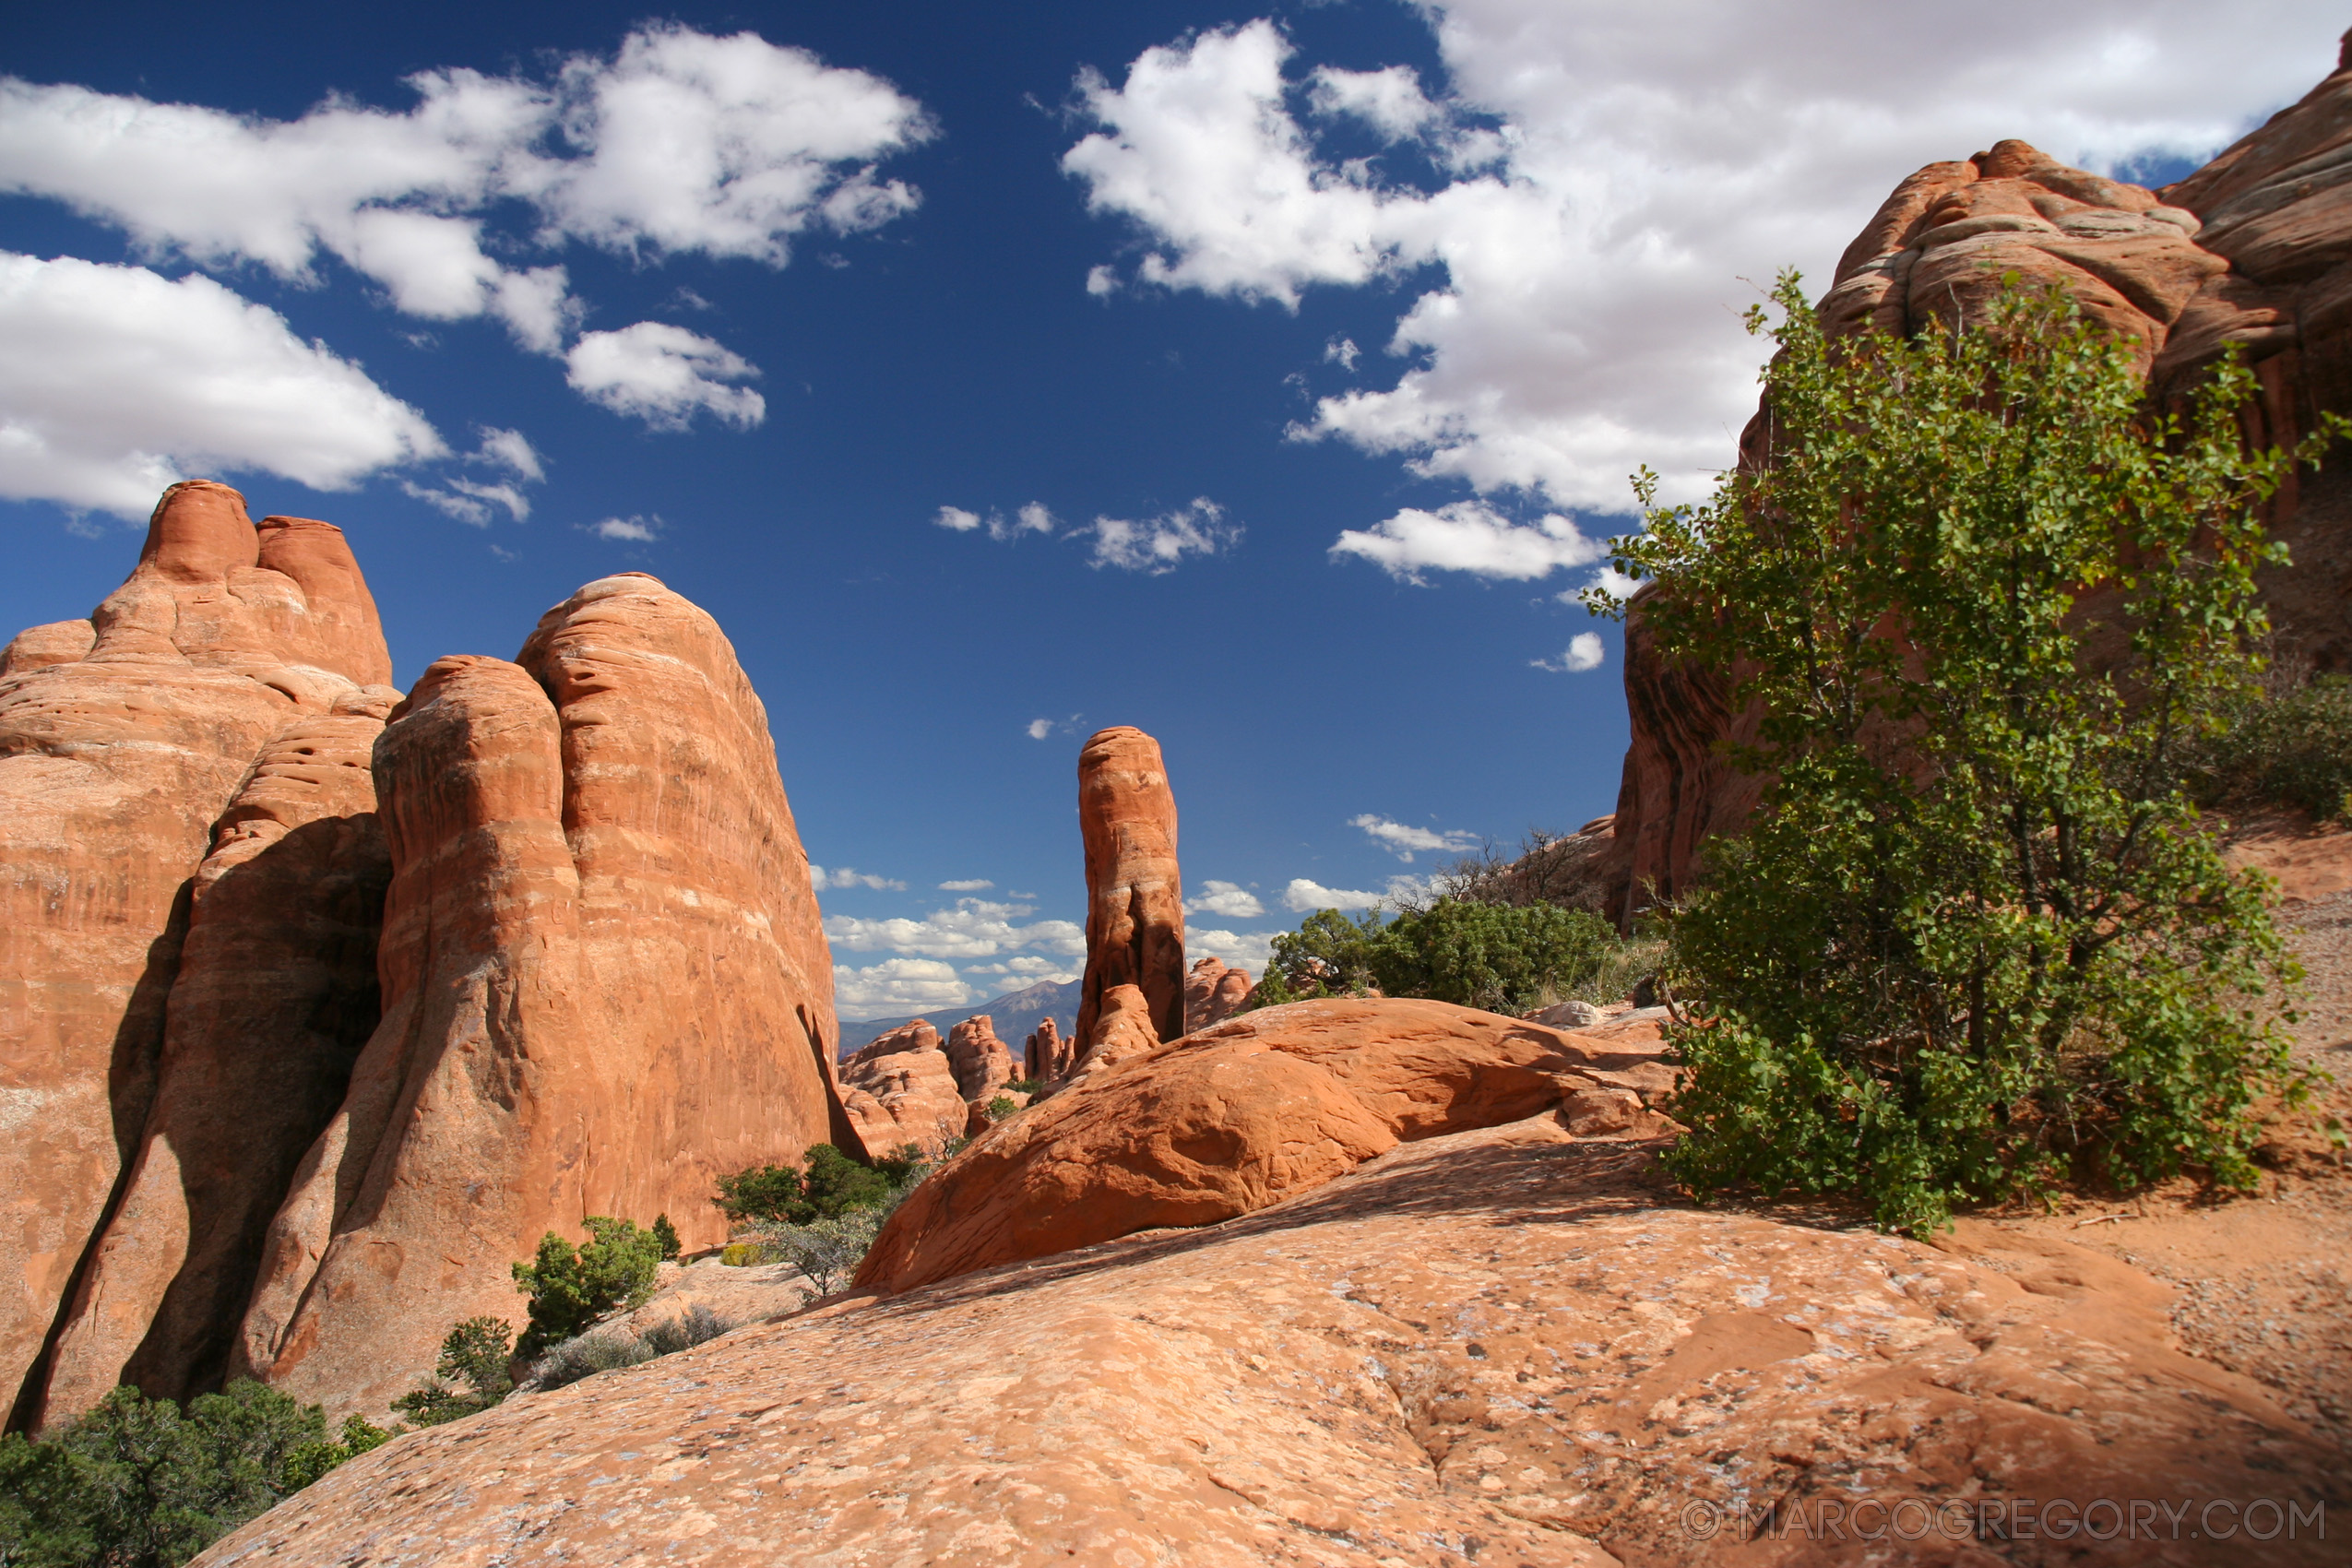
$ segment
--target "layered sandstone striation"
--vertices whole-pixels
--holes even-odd
[[[2233,344],[2251,366],[2261,392],[2245,422],[2254,442],[2292,445],[2327,411],[2352,412],[2352,74],[2350,54],[2309,94],[2187,179],[2156,192],[2070,168],[2020,141],[2003,141],[1966,160],[1929,165],[1901,183],[1844,254],[1818,309],[1830,330],[1909,333],[1969,316],[2004,276],[2067,288],[2090,318],[2134,342],[2156,400],[2178,403]],[[1755,716],[1731,712],[1727,672],[1689,667],[1662,656],[1642,613],[1645,588],[1627,617],[1625,683],[1632,730],[1606,874],[1608,909],[1618,918],[1689,890],[1706,838],[1740,831],[1761,798],[1762,782],[1725,766],[1721,745],[1752,741]],[[2269,523],[2292,559],[2260,575],[2273,623],[2289,646],[2326,670],[2352,669],[2352,461],[2342,455],[2299,477],[2273,501]],[[1762,418],[1742,436],[1740,461],[1752,465],[1767,458]]]
[[[901,1290],[978,1269],[1070,1250],[1157,1226],[1206,1224],[1250,1212],[1341,1174],[1399,1144],[1563,1108],[1579,1131],[1595,1136],[1657,1130],[1665,1123],[1647,1106],[1672,1086],[1653,1016],[1580,1036],[1431,1000],[1345,998],[1261,1009],[1131,1060],[1081,1071],[1062,1091],[996,1130],[913,1192],[886,1224],[857,1277],[861,1288]]]
[[[839,1075],[847,1115],[864,1150],[881,1156],[910,1146],[933,1156],[964,1132],[969,1115],[967,1101],[959,1087],[957,1073],[933,1025],[920,1017],[881,1035],[842,1062]]]
[[[829,956],[762,709],[715,622],[651,577],[626,573],[589,584],[543,618],[516,663],[471,656],[438,660],[391,718],[375,750],[374,776],[393,866],[379,962],[385,1015],[358,1060],[343,1106],[307,1153],[270,1229],[233,1369],[337,1408],[377,1408],[429,1369],[448,1323],[471,1314],[517,1315],[507,1268],[550,1229],[576,1236],[584,1215],[671,1216],[690,1248],[720,1239],[708,1194],[717,1176],[849,1134],[828,1061],[834,1038]]]
[[[234,489],[198,480],[171,486],[159,502],[137,567],[88,619],[30,629],[0,654],[0,1385],[27,1422],[41,1420],[48,1356],[127,1170],[140,1158],[164,1051],[167,1008],[190,931],[192,884],[215,845],[215,824],[237,798],[264,747],[294,726],[332,719],[338,703],[390,677],[375,609],[340,531],[323,522],[272,517],[255,526]],[[357,907],[342,913],[364,928],[373,914]]]
[[[1196,959],[1185,976],[1182,1029],[1188,1035],[1234,1015],[1246,1004],[1253,984],[1246,970],[1228,966],[1213,956]]]
[[[1156,1037],[1170,1040],[1183,1033],[1183,924],[1176,810],[1158,743],[1133,727],[1112,727],[1095,733],[1082,750],[1078,765],[1079,807],[1087,897],[1087,952],[1075,1037],[1080,1060],[1095,1047],[1107,992],[1124,984],[1141,989]]]
[[[1760,1212],[1691,1210],[1654,1174],[1652,1144],[1576,1137],[1550,1112],[1406,1144],[1274,1206],[1200,1229],[1152,1234],[883,1299],[852,1299],[399,1440],[344,1466],[211,1550],[204,1568],[362,1561],[386,1564],[551,1559],[594,1567],[694,1553],[714,1562],[797,1560],[814,1538],[839,1562],[1180,1562],[1203,1563],[1655,1565],[1968,1562],[2241,1565],[2247,1546],[2195,1529],[2193,1512],[2213,1499],[2271,1499],[2307,1520],[2347,1503],[2339,1453],[2315,1442],[2257,1385],[2174,1348],[2168,1287],[2106,1253],[2015,1228],[1970,1223],[1938,1246]],[[2163,1499],[2192,1522],[2156,1548],[2085,1509],[2100,1499]],[[2264,1562],[2340,1562],[2341,1544],[2262,1515]],[[2020,1499],[2041,1519],[2095,1519],[2098,1529],[2025,1540]],[[1938,1522],[1892,1511],[1907,1497],[1951,1502]],[[1120,1171],[1105,1166],[1071,1198],[1118,1190]]]

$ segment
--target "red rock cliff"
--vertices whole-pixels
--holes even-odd
[[[393,863],[379,965],[386,1012],[355,1068],[344,1106],[311,1150],[274,1222],[238,1349],[240,1366],[303,1398],[375,1409],[429,1369],[450,1321],[479,1313],[520,1319],[507,1268],[552,1228],[576,1236],[585,1215],[671,1216],[689,1247],[719,1241],[724,1225],[707,1201],[716,1175],[849,1136],[828,1062],[835,1037],[829,955],[762,708],[715,622],[651,577],[630,573],[591,583],[542,619],[516,664],[472,657],[440,660],[392,718],[375,752],[375,781]]]
[[[340,532],[324,523],[274,517],[253,526],[236,491],[201,480],[172,486],[158,504],[137,566],[89,619],[30,629],[0,654],[0,1392],[30,1400],[24,1417],[37,1416],[42,1379],[37,1372],[125,1170],[142,1144],[163,1046],[167,1002],[189,931],[191,881],[213,847],[213,830],[266,742],[303,719],[325,719],[339,699],[388,678],[389,663],[373,604]]]

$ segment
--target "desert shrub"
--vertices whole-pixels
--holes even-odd
[[[2303,808],[2318,820],[2352,820],[2352,679],[2334,673],[2287,679],[2235,708],[2227,730],[2211,743],[2203,782],[2207,799],[2287,802]]]
[[[611,1325],[566,1340],[552,1348],[532,1365],[529,1374],[531,1384],[541,1390],[558,1389],[597,1373],[646,1363],[715,1338],[739,1325],[704,1305],[695,1304],[676,1317],[655,1324],[638,1335]]]
[[[552,1347],[530,1366],[529,1379],[540,1390],[561,1388],[597,1373],[642,1363],[653,1359],[657,1353],[628,1333],[610,1330],[574,1336]]]
[[[674,1318],[655,1324],[639,1336],[639,1342],[658,1357],[671,1354],[710,1341],[740,1325],[699,1302]]]
[[[1014,1092],[1034,1095],[1044,1087],[1044,1080],[1023,1077],[1016,1077],[1008,1081],[1004,1087]]]
[[[817,1295],[829,1294],[847,1283],[871,1246],[885,1216],[877,1208],[859,1208],[835,1216],[819,1217],[804,1224],[760,1224],[747,1229],[746,1237],[760,1247],[762,1261],[790,1264],[807,1278]]]
[[[616,1308],[640,1306],[652,1290],[660,1259],[660,1243],[653,1233],[627,1220],[591,1216],[582,1221],[593,1239],[577,1248],[552,1231],[542,1236],[534,1263],[512,1265],[515,1282],[528,1296],[529,1324],[516,1347],[516,1354],[529,1358],[559,1340],[574,1336]]]
[[[660,1261],[675,1261],[681,1256],[682,1241],[679,1234],[667,1214],[658,1215],[650,1231],[658,1244]]]
[[[1002,1122],[1014,1115],[1020,1108],[1009,1096],[999,1094],[988,1101],[985,1110],[992,1123]]]
[[[392,1408],[418,1427],[439,1425],[493,1408],[505,1398],[514,1386],[508,1370],[513,1353],[513,1327],[500,1319],[484,1315],[463,1320],[453,1325],[441,1345],[434,1377],[393,1401]]]
[[[876,1207],[886,1204],[894,1179],[888,1160],[876,1161],[873,1167],[861,1164],[828,1143],[810,1146],[802,1164],[769,1164],[719,1178],[719,1193],[713,1201],[731,1221],[801,1224],[858,1207]]]
[[[0,1436],[0,1562],[21,1568],[161,1568],[184,1562],[218,1538],[351,1455],[374,1446],[388,1435],[357,1420],[345,1422],[343,1444],[329,1441],[323,1411],[244,1379],[220,1393],[198,1396],[183,1410],[169,1400],[148,1400],[136,1388],[122,1386],[49,1441]]]
[[[1730,760],[1771,780],[1745,838],[1710,847],[1705,885],[1670,921],[1676,990],[1693,1007],[1670,1036],[1686,1066],[1671,1170],[1699,1195],[1734,1185],[1859,1194],[1884,1227],[1928,1230],[1959,1204],[2030,1194],[2073,1173],[2133,1186],[2193,1166],[2231,1185],[2251,1182],[2257,1098],[2301,1091],[2257,996],[2292,980],[2259,879],[2228,872],[2180,786],[2191,750],[2250,689],[2263,620],[2252,573],[2267,558],[2256,509],[2291,469],[2286,455],[2244,452],[2234,416],[2252,386],[2243,367],[2226,362],[2181,418],[2149,411],[2129,347],[2091,327],[2063,296],[2008,291],[1966,331],[1826,341],[1792,274],[1777,288],[1776,352],[1764,377],[1773,463],[1730,474],[1705,507],[1657,507],[1652,475],[1636,481],[1647,531],[1611,542],[1619,569],[1657,580],[1644,613],[1669,655],[1741,673],[1731,700],[1762,707],[1760,739]]]
[[[1380,992],[1384,995],[1423,997],[1511,1013],[1572,996],[1604,1002],[1622,997],[1625,974],[1624,944],[1607,922],[1588,911],[1538,903],[1505,906],[1443,897],[1385,921],[1378,909],[1354,919],[1333,909],[1314,913],[1295,932],[1276,936],[1267,970],[1252,1000],[1253,1007],[1324,995]]]

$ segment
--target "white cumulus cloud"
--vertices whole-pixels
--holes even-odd
[[[1525,490],[1561,508],[1629,511],[1628,475],[1645,463],[1661,473],[1669,502],[1705,494],[1754,406],[1758,349],[1737,317],[1783,265],[1802,267],[1815,290],[1885,194],[1915,169],[2018,137],[2077,164],[2127,174],[2135,157],[2210,155],[2332,68],[2341,8],[2304,0],[2222,8],[2181,0],[1989,1],[1959,30],[1936,12],[1858,0],[1828,0],[1794,26],[1785,8],[1702,0],[1633,21],[1613,0],[1432,0],[1417,10],[1434,30],[1444,71],[1426,83],[1399,67],[1349,72],[1299,60],[1280,27],[1265,18],[1145,50],[1116,86],[1088,71],[1077,94],[1094,126],[1063,158],[1095,211],[1125,220],[1145,247],[1126,281],[1290,306],[1306,289],[1385,283],[1422,266],[1385,348],[1401,362],[1385,384],[1324,397],[1296,434],[1345,441],[1482,491]],[[1391,145],[1372,160],[1346,157],[1324,145],[1336,115],[1370,126]]]
[[[1359,828],[1378,844],[1408,863],[1416,851],[1463,853],[1477,846],[1477,836],[1461,830],[1436,831],[1397,822],[1372,814],[1364,814],[1349,819],[1349,825]]]
[[[999,542],[1013,541],[1027,532],[1051,536],[1058,523],[1045,505],[1033,501],[1019,506],[1010,519],[993,508],[985,516],[952,505],[940,507],[933,520],[937,526],[959,532],[969,532],[984,529],[989,538]]]
[[[980,892],[992,889],[995,885],[990,879],[962,879],[947,881],[937,885],[940,890],[955,892]]]
[[[346,490],[374,471],[445,454],[444,442],[421,412],[381,389],[356,365],[293,335],[282,316],[200,275],[172,280],[145,267],[0,253],[0,493],[143,519],[162,486],[189,475],[261,470],[322,490]]]
[[[731,384],[758,376],[758,369],[712,339],[671,324],[645,321],[617,330],[585,333],[566,354],[567,383],[589,399],[615,412],[637,418],[657,430],[683,430],[699,411],[739,428],[754,427],[765,421],[766,402],[757,392]]]
[[[1186,934],[1187,963],[1202,956],[1214,956],[1229,964],[1249,970],[1253,977],[1262,977],[1269,961],[1273,937],[1281,933],[1274,932],[1237,932],[1229,930],[1188,928]],[[1319,904],[1313,908],[1332,907]]]
[[[546,79],[445,68],[409,77],[415,105],[398,113],[333,98],[294,121],[0,77],[0,192],[48,198],[125,232],[143,252],[219,269],[250,264],[300,285],[322,281],[321,259],[330,255],[379,290],[393,310],[427,320],[494,317],[529,350],[560,356],[584,314],[562,263],[502,260],[582,242],[645,262],[686,253],[784,266],[797,237],[872,230],[916,206],[917,192],[878,175],[876,163],[936,134],[927,112],[884,79],[744,32],[717,37],[672,23],[649,23],[626,35],[614,55],[573,54]],[[571,385],[600,405],[669,427],[703,410],[739,428],[760,422],[759,396],[731,385],[753,372],[710,340],[644,325],[583,338],[567,357]],[[465,517],[449,490],[433,504]],[[536,223],[499,228],[517,210]]]
[[[586,527],[586,531],[607,540],[636,542],[652,542],[659,537],[662,525],[659,517],[633,515],[627,517],[609,517]]]
[[[1581,672],[1598,668],[1605,659],[1605,645],[1598,633],[1586,632],[1575,635],[1558,660],[1539,659],[1530,661],[1535,667],[1556,672]]]
[[[1173,570],[1188,555],[1214,555],[1228,551],[1239,542],[1243,530],[1224,521],[1224,508],[1202,496],[1184,507],[1140,521],[1099,517],[1094,524],[1077,532],[1093,538],[1089,564],[1160,575]]]
[[[964,1005],[978,994],[948,962],[921,958],[895,957],[861,968],[839,964],[834,967],[836,1007],[844,1017],[891,1016]]]
[[[1407,507],[1366,530],[1344,530],[1329,551],[1334,555],[1352,554],[1374,562],[1397,579],[1420,583],[1425,569],[1465,572],[1491,578],[1521,580],[1544,577],[1556,568],[1586,565],[1606,556],[1606,542],[1586,537],[1572,519],[1554,513],[1525,524],[1513,522],[1483,501],[1465,500],[1429,510]]]
[[[857,952],[888,950],[936,958],[981,958],[1028,948],[1048,954],[1084,956],[1084,930],[1072,921],[1050,920],[1021,925],[1015,923],[1035,911],[1031,906],[963,897],[951,909],[934,910],[920,919],[898,917],[879,920],[833,915],[823,921],[826,933],[837,949]]]
[[[1255,896],[1237,884],[1211,879],[1205,882],[1199,894],[1183,904],[1186,914],[1210,914],[1230,919],[1249,919],[1264,915],[1264,905]]]
[[[1384,895],[1366,891],[1332,888],[1304,878],[1293,878],[1288,884],[1281,898],[1284,907],[1297,913],[1309,913],[1326,909],[1353,912],[1370,909],[1384,902]]]
[[[812,885],[814,889],[861,887],[875,890],[904,891],[908,885],[903,881],[868,873],[861,873],[848,867],[829,869],[812,863],[810,867]]]

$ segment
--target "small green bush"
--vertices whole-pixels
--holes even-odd
[[[659,1246],[661,1262],[676,1261],[682,1253],[682,1242],[678,1232],[667,1214],[657,1215],[651,1231]]]
[[[533,1358],[551,1344],[576,1336],[618,1307],[641,1305],[652,1291],[661,1256],[659,1242],[655,1234],[628,1220],[589,1216],[583,1221],[593,1240],[577,1248],[552,1231],[542,1236],[534,1263],[511,1265],[517,1288],[529,1295],[529,1325],[515,1348],[517,1355]]]
[[[493,1408],[503,1400],[514,1386],[508,1370],[513,1352],[511,1324],[485,1314],[458,1322],[445,1336],[436,1364],[437,1377],[393,1401],[392,1408],[419,1428],[439,1425]]]
[[[2208,799],[2280,802],[2299,806],[2319,820],[2352,820],[2352,677],[2320,673],[2272,695],[2248,702],[2237,711],[2227,730],[2211,744],[2204,793]]]
[[[872,1245],[885,1217],[878,1209],[860,1208],[835,1216],[820,1217],[805,1224],[762,1224],[746,1232],[761,1250],[762,1261],[786,1263],[798,1269],[810,1282],[817,1295],[829,1294],[847,1283]]]
[[[636,1336],[611,1325],[555,1345],[530,1368],[529,1378],[540,1391],[559,1388],[597,1373],[641,1364],[702,1344],[732,1330],[738,1324],[697,1303],[675,1318],[656,1324]]]
[[[1021,1108],[1007,1095],[998,1095],[986,1103],[986,1112],[992,1123],[1002,1122],[1014,1115]]]
[[[345,1423],[343,1443],[329,1442],[323,1411],[245,1379],[191,1400],[184,1413],[170,1400],[149,1400],[131,1386],[120,1387],[50,1441],[0,1436],[0,1562],[14,1568],[172,1568],[341,1462],[383,1442],[388,1434],[355,1419]]]
[[[1316,996],[1378,991],[1389,996],[1424,997],[1503,1012],[1517,1012],[1571,996],[1611,1002],[1623,994],[1625,946],[1607,922],[1587,911],[1544,904],[1505,905],[1443,898],[1385,921],[1378,909],[1353,919],[1335,909],[1317,911],[1295,932],[1274,938],[1272,959],[1250,1004],[1253,1008]],[[1586,995],[1616,986],[1615,993]]]

